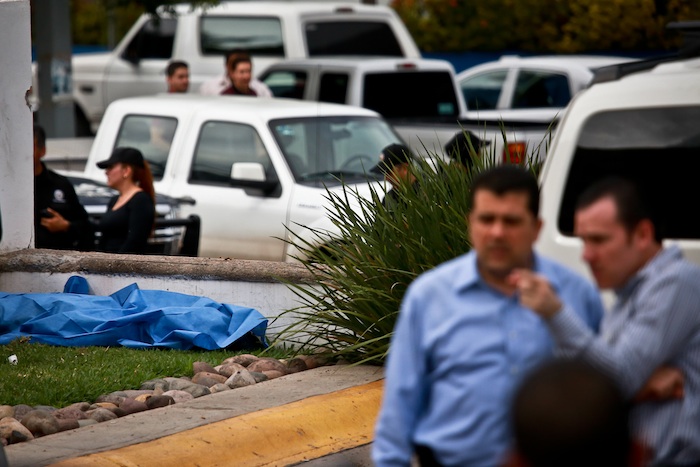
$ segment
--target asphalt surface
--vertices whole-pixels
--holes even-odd
[[[250,386],[205,396],[191,401],[135,414],[5,447],[9,467],[38,467],[45,466],[68,467],[91,466],[101,467],[218,466],[288,466],[302,464],[306,466],[369,466],[369,445],[373,438],[373,430],[381,401],[383,370],[377,367],[363,366],[332,366],[313,369]]]

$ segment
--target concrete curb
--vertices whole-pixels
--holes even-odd
[[[380,406],[383,369],[378,367],[337,365],[309,370],[250,386],[201,397],[192,401],[130,415],[115,420],[68,431],[5,447],[8,463],[10,467],[75,466],[156,466],[233,465],[240,466],[287,465],[372,442],[374,423]]]

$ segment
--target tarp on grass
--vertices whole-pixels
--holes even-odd
[[[197,348],[208,350],[223,349],[238,343],[248,343],[254,341],[266,347],[265,333],[269,321],[255,309],[215,302],[208,298],[158,290],[142,290],[134,283],[108,296],[98,296],[69,291],[87,292],[87,282],[82,278],[74,276],[67,283],[64,293],[20,294],[11,294],[0,292],[0,346],[22,337],[30,337],[32,342],[61,346],[123,346],[133,348],[164,347],[182,350]]]

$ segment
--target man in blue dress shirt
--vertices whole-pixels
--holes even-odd
[[[566,298],[557,298],[556,282],[528,271],[516,271],[513,276],[523,303],[543,317],[563,355],[582,358],[615,376],[626,396],[637,402],[632,412],[632,424],[638,437],[653,450],[651,466],[700,466],[700,267],[684,259],[679,247],[663,248],[661,236],[653,215],[632,182],[620,179],[606,179],[592,186],[581,195],[575,211],[575,234],[583,240],[583,257],[601,289],[614,289],[618,300],[601,324],[601,333],[598,337],[581,321]],[[673,383],[656,397],[670,400],[641,400],[640,394],[654,376],[665,375],[671,368],[681,371],[683,378],[682,392]]]
[[[520,167],[503,165],[484,172],[473,181],[469,228],[473,251],[423,274],[412,283],[404,297],[388,356],[383,402],[376,428],[372,457],[377,466],[409,466],[415,452],[423,465],[466,466],[496,466],[505,460],[511,441],[508,413],[511,399],[524,374],[552,355],[553,345],[546,326],[536,314],[520,305],[515,288],[507,278],[515,268],[529,268],[549,278],[562,298],[594,333],[602,316],[602,305],[598,293],[591,283],[562,266],[534,253],[532,248],[542,224],[538,216],[539,191],[535,177]]]

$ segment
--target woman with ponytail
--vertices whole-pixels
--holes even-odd
[[[155,210],[155,194],[153,184],[153,179],[148,162],[144,160],[142,153],[138,149],[127,147],[118,147],[112,153],[109,159],[98,163],[97,166],[105,170],[108,186],[120,192],[108,202],[107,211],[99,221],[98,230],[102,233],[98,243],[100,251],[115,253],[145,253],[147,245],[147,241],[154,228]]]

